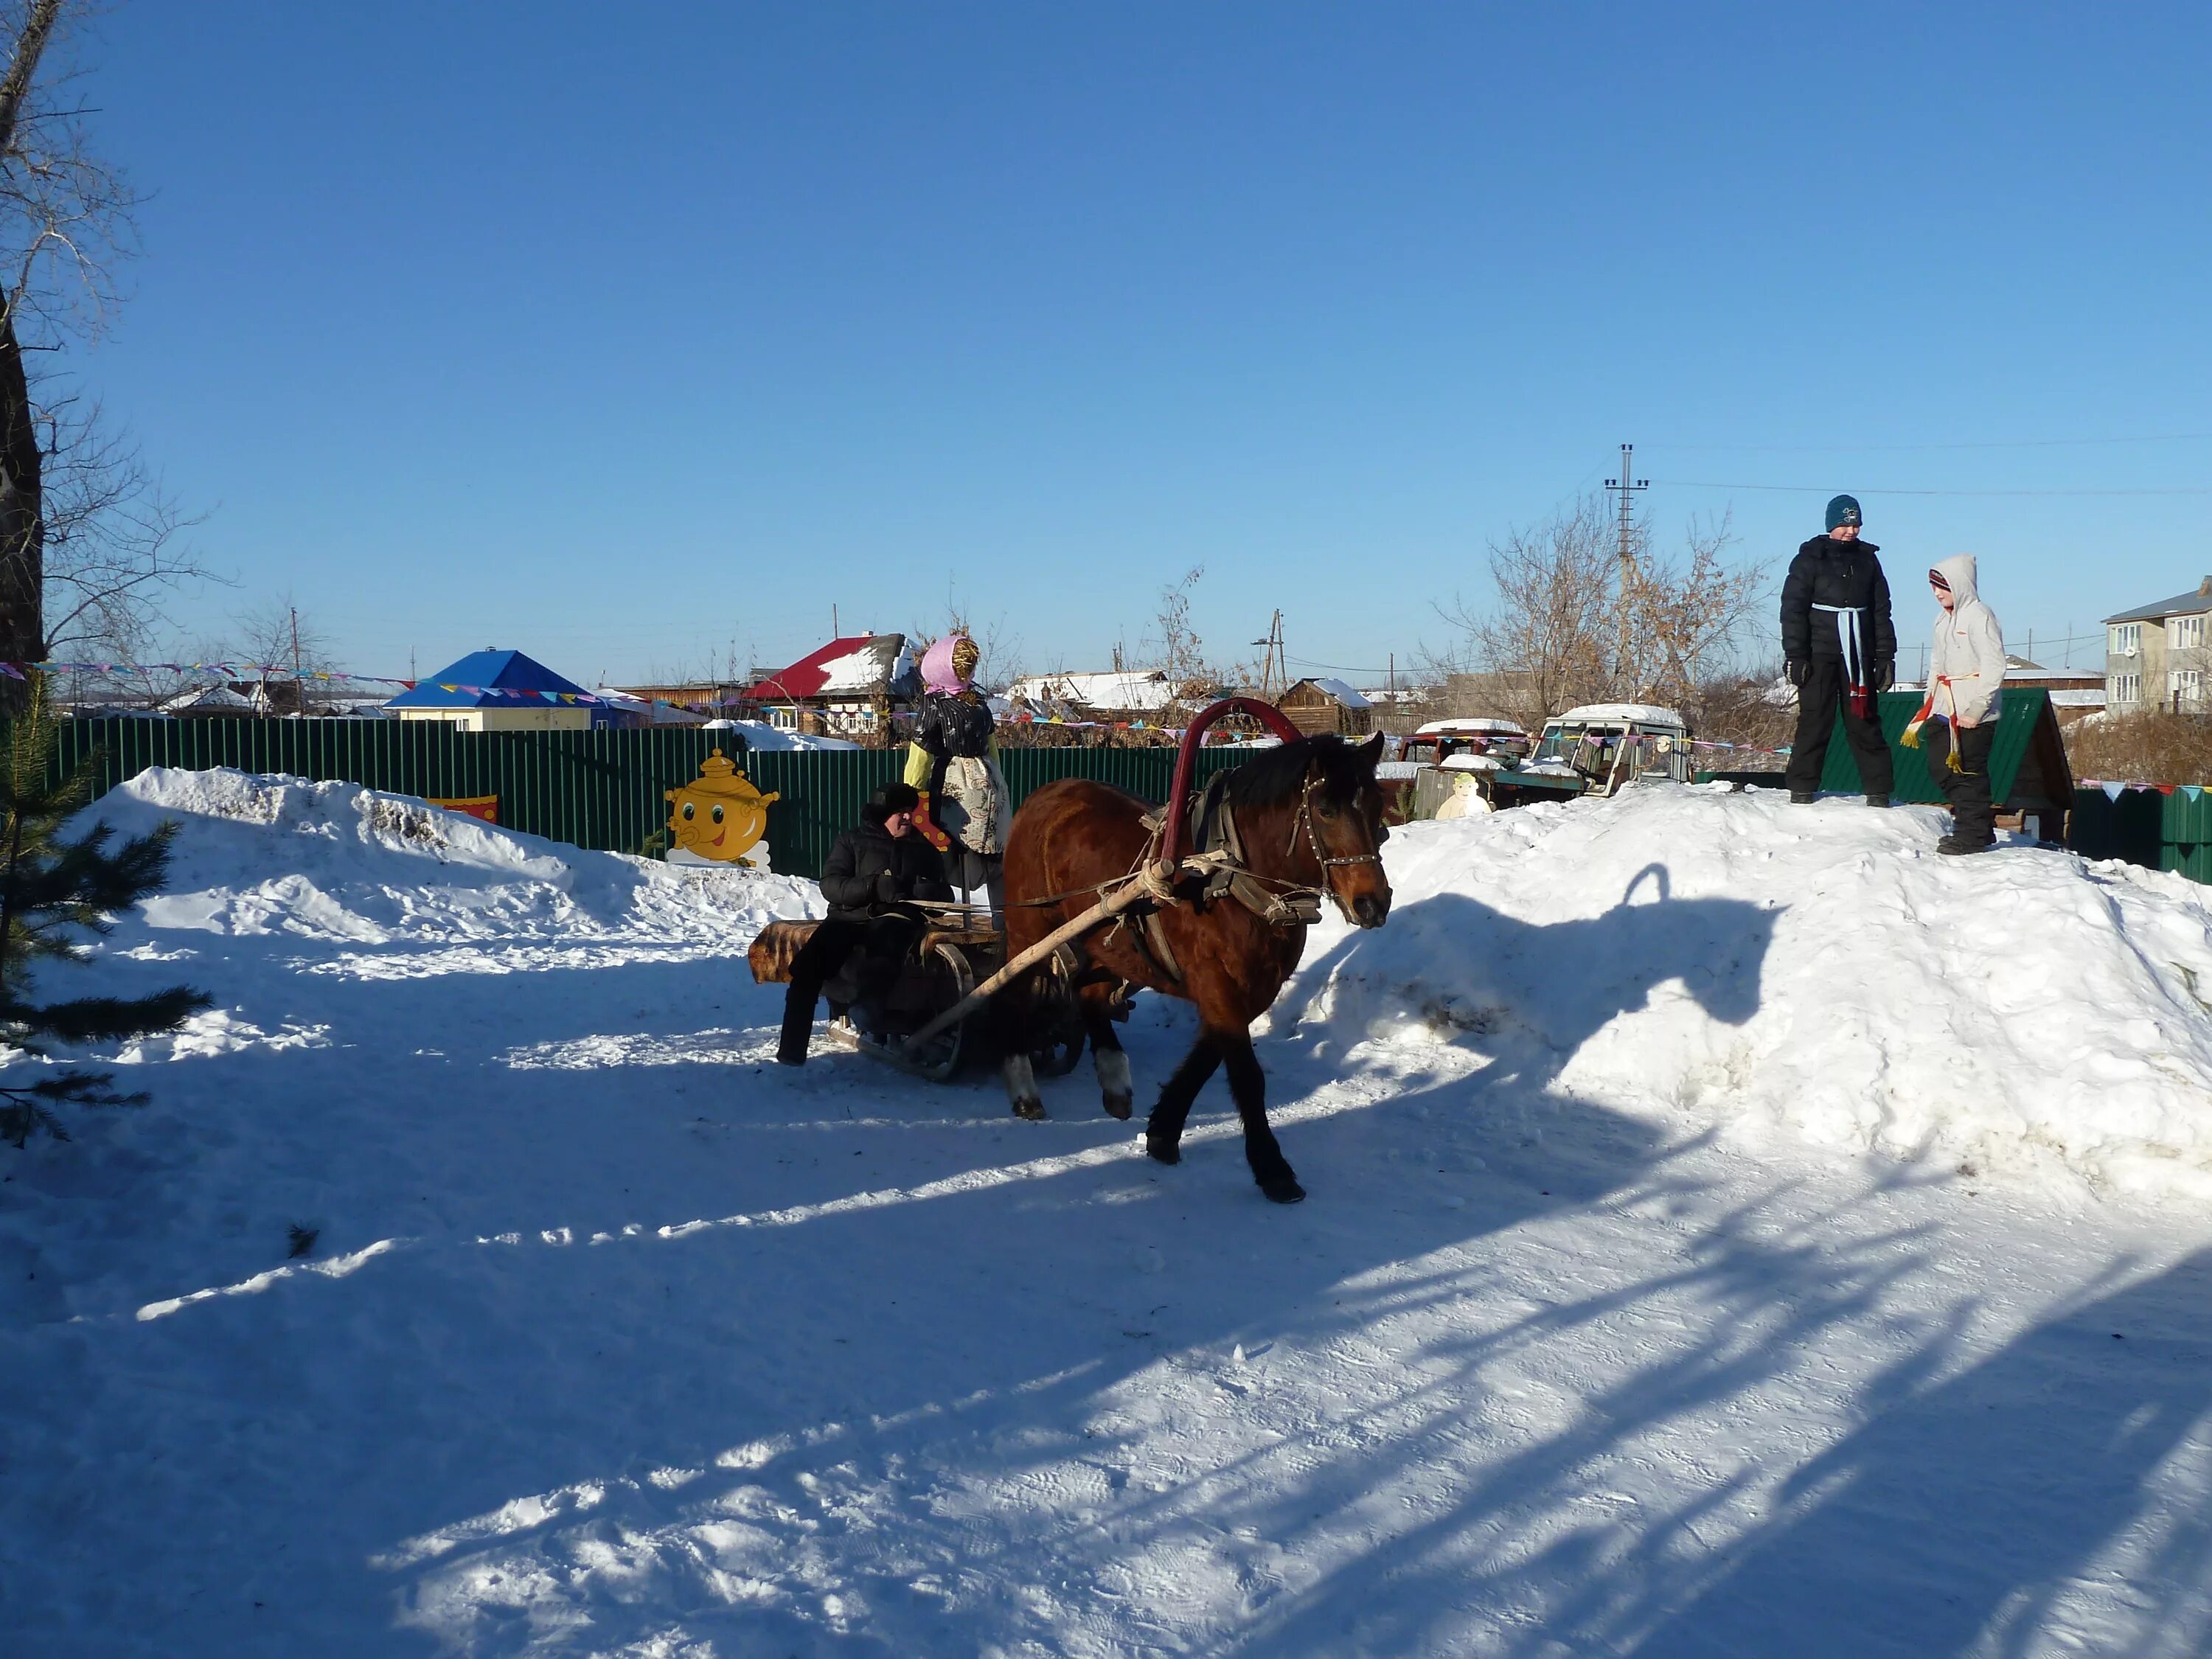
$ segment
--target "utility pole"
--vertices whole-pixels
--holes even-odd
[[[1634,549],[1633,501],[1635,494],[1649,489],[1649,480],[1632,477],[1632,444],[1622,444],[1620,477],[1606,480],[1606,489],[1618,496],[1618,555],[1620,565],[1620,585],[1616,665],[1617,672],[1624,671],[1630,657],[1631,601],[1637,579]]]
[[[1269,635],[1266,638],[1251,641],[1264,647],[1260,696],[1262,701],[1273,701],[1270,692],[1274,670],[1280,666],[1285,682],[1285,690],[1288,689],[1286,659],[1283,659],[1282,617],[1279,608],[1272,612]]]
[[[303,719],[306,714],[304,688],[302,678],[298,632],[296,607],[289,607],[291,647],[295,680],[295,713]]]

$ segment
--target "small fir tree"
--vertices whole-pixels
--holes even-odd
[[[24,1055],[43,1056],[49,1042],[70,1045],[114,1042],[173,1030],[210,1002],[198,992],[180,986],[138,999],[91,998],[40,1004],[31,999],[31,980],[40,962],[83,960],[89,953],[86,935],[106,933],[114,915],[160,890],[166,875],[173,825],[120,842],[104,823],[74,840],[64,838],[62,826],[90,797],[93,769],[90,760],[63,776],[55,764],[59,737],[44,678],[33,671],[26,708],[0,741],[0,1040]],[[61,1103],[143,1104],[145,1096],[118,1093],[112,1073],[71,1067],[24,1083],[0,1082],[0,1136],[21,1147],[35,1129],[69,1139],[52,1108]]]

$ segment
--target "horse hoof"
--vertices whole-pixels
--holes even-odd
[[[1305,1190],[1287,1170],[1279,1176],[1259,1179],[1258,1182],[1264,1195],[1269,1200],[1279,1204],[1292,1204],[1303,1201],[1306,1195]]]
[[[1105,1113],[1117,1120],[1127,1121],[1133,1116],[1133,1096],[1125,1094],[1104,1097],[1102,1103]]]
[[[1148,1156],[1156,1161],[1170,1165],[1178,1164],[1181,1160],[1180,1146],[1175,1143],[1147,1136],[1146,1145]]]
[[[1047,1113],[1041,1099],[1029,1099],[1014,1103],[1012,1107],[1013,1115],[1025,1121],[1042,1121],[1047,1120]]]

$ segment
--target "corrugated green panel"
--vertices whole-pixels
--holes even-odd
[[[1993,798],[2001,804],[2008,799],[2039,720],[2047,717],[2048,693],[2041,690],[2009,689],[2001,691],[2002,713],[1990,763]],[[1930,774],[1924,750],[1904,749],[1898,740],[1924,699],[1919,692],[1882,693],[1877,700],[1881,726],[1893,757],[1894,799],[1917,803],[1942,804],[1943,799]],[[1820,787],[1827,792],[1857,793],[1863,789],[1856,759],[1844,735],[1838,714],[1824,763]]]
[[[2069,846],[2087,859],[2117,859],[2150,868],[2160,867],[2160,848],[2168,839],[2163,830],[2168,799],[2154,791],[2128,790],[2112,799],[2098,787],[2076,790],[2069,819]]]
[[[2163,839],[2170,843],[2212,844],[2212,799],[2201,788],[2194,793],[2178,787],[2169,795],[2154,791],[2136,792],[2153,795],[2160,801]]]
[[[498,795],[501,823],[520,831],[589,848],[640,853],[666,825],[666,793],[693,780],[715,749],[729,751],[728,735],[690,728],[513,733],[470,733],[442,722],[318,720],[168,721],[111,720],[64,723],[57,763],[66,768],[92,757],[100,794],[153,765],[200,770],[217,767],[354,782],[387,792],[439,799]],[[878,785],[903,774],[905,750],[732,753],[757,788],[779,793],[768,823],[774,868],[815,877],[836,836],[856,822],[860,808]],[[1175,754],[1170,750],[1006,750],[1000,757],[1015,805],[1049,781],[1071,775],[1097,778],[1156,802],[1169,790]],[[1249,757],[1250,751],[1216,748],[1200,756],[1199,782]]]

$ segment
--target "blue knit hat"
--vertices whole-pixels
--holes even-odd
[[[1832,532],[1842,526],[1861,526],[1863,520],[1860,506],[1855,498],[1848,495],[1838,495],[1828,502],[1826,512],[1826,531]]]

